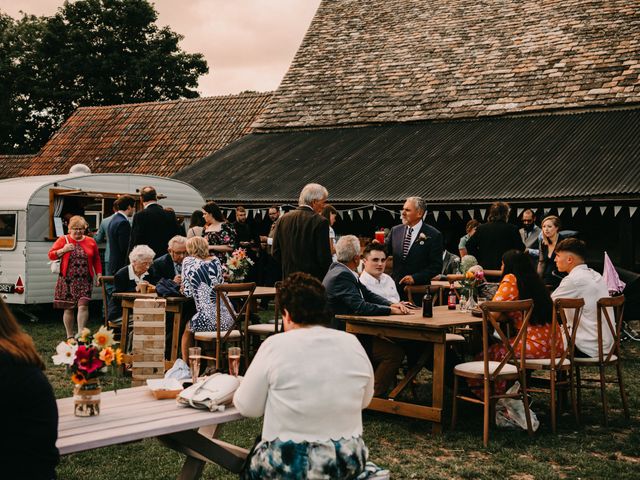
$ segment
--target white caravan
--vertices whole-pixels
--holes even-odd
[[[202,207],[204,200],[201,194],[192,186],[184,182],[162,177],[126,174],[88,174],[84,172],[65,175],[26,177],[0,180],[0,297],[6,302],[12,304],[52,303],[57,276],[51,272],[47,254],[56,238],[61,234],[63,216],[65,212],[76,213],[83,212],[92,231],[96,231],[103,217],[111,215],[114,201],[119,195],[129,194],[139,199],[139,189],[148,185],[156,187],[162,206],[174,208],[177,216],[188,220],[193,211]],[[94,298],[100,298],[100,289],[94,289]],[[102,254],[105,245],[100,245]]]

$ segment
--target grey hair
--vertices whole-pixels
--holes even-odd
[[[427,205],[425,200],[421,197],[417,196],[411,196],[413,197],[409,197],[405,200],[412,202],[413,203],[415,208],[418,210],[423,212],[423,214],[426,213],[427,209]]]
[[[319,184],[315,183],[309,183],[303,187],[299,197],[299,205],[311,205],[315,201],[319,201],[328,198],[328,193],[327,189],[323,186]]]
[[[353,260],[356,256],[360,254],[360,241],[356,236],[352,235],[345,235],[340,238],[337,243],[335,247],[336,250],[337,260],[342,263],[347,263]]]
[[[131,263],[144,261],[147,260],[151,260],[155,257],[155,253],[149,246],[145,245],[136,245],[132,250],[129,255],[129,259]]]
[[[170,239],[168,243],[168,247],[172,249],[177,244],[181,244],[186,246],[186,244],[187,238],[183,236],[177,235]]]

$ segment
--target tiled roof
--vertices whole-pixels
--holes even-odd
[[[286,76],[254,126],[263,131],[287,128],[326,127],[506,114],[518,112],[614,105],[640,101],[640,2],[624,0],[344,0],[323,0]]]
[[[163,102],[132,104],[102,107],[86,107],[78,108],[42,149],[28,168],[22,170],[20,175],[37,175],[67,173],[73,164],[82,163],[88,165],[93,173],[111,173],[120,172],[169,176],[198,160],[211,154],[250,132],[250,126],[270,97],[272,93],[243,93],[235,95]]]
[[[207,198],[232,204],[249,203],[267,205],[276,202],[295,203],[305,182],[318,182],[328,189],[331,203],[341,204],[383,203],[398,204],[408,196],[419,195],[432,204],[488,204],[499,198],[514,202],[546,201],[579,202],[597,200],[640,200],[640,104],[634,108],[621,108],[568,114],[558,113],[389,124],[356,128],[298,130],[247,135],[226,148],[178,173],[175,177],[194,186]],[[236,167],[225,171],[225,182],[211,182],[211,177],[231,163]]]
[[[28,168],[30,162],[34,157],[34,155],[27,154],[25,155],[0,155],[0,179],[7,178],[12,178],[20,176],[20,173],[23,169]]]

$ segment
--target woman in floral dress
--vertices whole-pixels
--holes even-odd
[[[181,343],[183,360],[188,362],[188,348],[193,345],[193,332],[214,331],[218,328],[215,323],[216,319],[216,304],[218,300],[216,295],[215,286],[223,283],[222,267],[217,257],[210,255],[208,242],[203,237],[192,237],[187,240],[186,247],[188,256],[184,260],[182,264],[182,290],[185,296],[194,298],[196,312],[184,332]],[[232,327],[233,320],[224,302],[220,304],[221,312],[221,331],[226,331]]]
[[[226,263],[226,255],[231,253],[237,246],[237,235],[234,227],[226,221],[218,205],[214,202],[208,202],[203,208],[203,213],[206,224],[203,235],[207,239],[209,246],[209,252],[217,257],[223,267]]]
[[[52,261],[61,260],[60,271],[54,292],[54,308],[64,309],[63,320],[67,338],[73,337],[75,318],[74,311],[77,306],[78,311],[77,316],[78,332],[82,331],[87,322],[89,314],[89,303],[95,278],[96,284],[102,273],[102,268],[97,243],[91,238],[84,235],[88,224],[82,216],[72,216],[69,221],[69,234],[59,237],[49,251],[48,256]]]

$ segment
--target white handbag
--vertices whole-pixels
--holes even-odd
[[[219,410],[223,410],[225,405],[231,403],[235,392],[240,384],[239,378],[226,374],[216,373],[213,375],[205,378],[184,390],[176,398],[177,403],[181,405],[194,407],[200,409],[207,409],[211,411]]]
[[[51,273],[55,274],[59,274],[61,269],[61,260],[62,256],[56,260],[50,261],[49,263],[51,271]],[[65,240],[68,245],[69,241],[66,235],[64,235]]]

